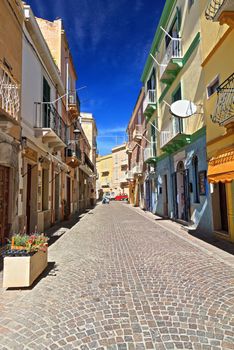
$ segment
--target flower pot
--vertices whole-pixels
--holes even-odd
[[[4,257],[3,283],[3,288],[25,287],[29,287],[43,271],[46,267],[48,263],[48,251],[45,252],[39,251],[34,254],[35,255],[30,256],[14,257]]]

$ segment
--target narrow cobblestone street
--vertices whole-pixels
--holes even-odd
[[[0,349],[83,349],[133,350],[154,349],[234,349],[234,274],[231,265],[217,259],[208,252],[170,232],[160,224],[153,222],[125,204],[111,202],[110,205],[99,205],[83,217],[71,230],[67,232],[49,248],[49,271],[30,290],[0,290]]]

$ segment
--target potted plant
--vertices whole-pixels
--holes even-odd
[[[27,287],[31,285],[35,280],[43,271],[46,267],[48,263],[48,244],[47,242],[48,238],[43,234],[39,234],[36,233],[29,235],[22,234],[24,235],[17,234],[13,235],[8,249],[3,253],[4,259],[3,282],[3,287],[7,288],[12,287]]]

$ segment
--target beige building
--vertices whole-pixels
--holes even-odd
[[[91,205],[95,204],[96,198],[96,182],[97,172],[96,168],[97,146],[97,133],[98,135],[96,123],[92,113],[87,113],[81,112],[80,115],[80,120],[83,131],[86,136],[90,146],[90,150],[88,156],[92,164],[93,168],[92,174],[90,174],[89,183],[89,193],[90,203]]]
[[[129,187],[127,179],[128,171],[128,159],[126,151],[126,144],[122,144],[113,148],[111,154],[103,156],[97,158],[97,172],[98,176],[97,187],[97,198],[101,199],[104,194],[108,195],[112,198],[120,194],[125,194],[129,195]]]
[[[125,194],[129,195],[129,187],[127,179],[128,171],[128,157],[126,151],[126,144],[122,144],[112,149],[113,165],[113,191],[115,194],[115,196],[121,194]]]
[[[96,164],[97,168],[97,176],[96,191],[96,195],[97,199],[102,199],[103,195],[109,195],[114,196],[113,191],[113,185],[112,181],[113,175],[113,161],[112,154],[107,154],[109,155],[97,157],[97,162]]]
[[[21,3],[11,0],[2,0],[0,3],[0,246],[6,243],[10,232],[17,230],[18,226],[18,201],[20,200],[19,187],[19,156],[21,141],[21,103],[20,99],[22,78],[21,70],[22,66],[22,43],[23,9]]]

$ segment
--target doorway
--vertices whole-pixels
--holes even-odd
[[[71,198],[71,182],[69,177],[67,177],[67,203],[66,214],[65,212],[66,217],[69,217],[70,215]]]
[[[8,213],[9,193],[9,185],[10,171],[8,167],[0,166],[0,245],[4,245],[6,244],[6,240],[8,236],[9,232],[8,217]]]
[[[228,232],[228,220],[227,207],[226,192],[226,188],[225,183],[223,183],[219,182],[219,196],[220,216],[221,226],[221,230],[225,232]]]
[[[164,217],[168,217],[168,192],[167,179],[167,175],[165,174],[163,178],[163,213]]]
[[[184,164],[183,161],[178,161],[176,172],[173,178],[173,200],[175,201],[174,206],[174,215],[176,219],[182,220],[188,222],[190,217],[190,204],[189,183],[189,170],[184,168]]]
[[[60,207],[59,209],[60,199],[60,178],[59,174],[56,174],[55,177],[55,222],[59,221],[60,217],[60,212],[59,214]]]
[[[26,216],[27,218],[26,231],[29,235],[30,232],[31,217],[31,186],[32,178],[31,180],[32,171],[32,167],[29,163],[27,166],[27,192],[26,209]]]

